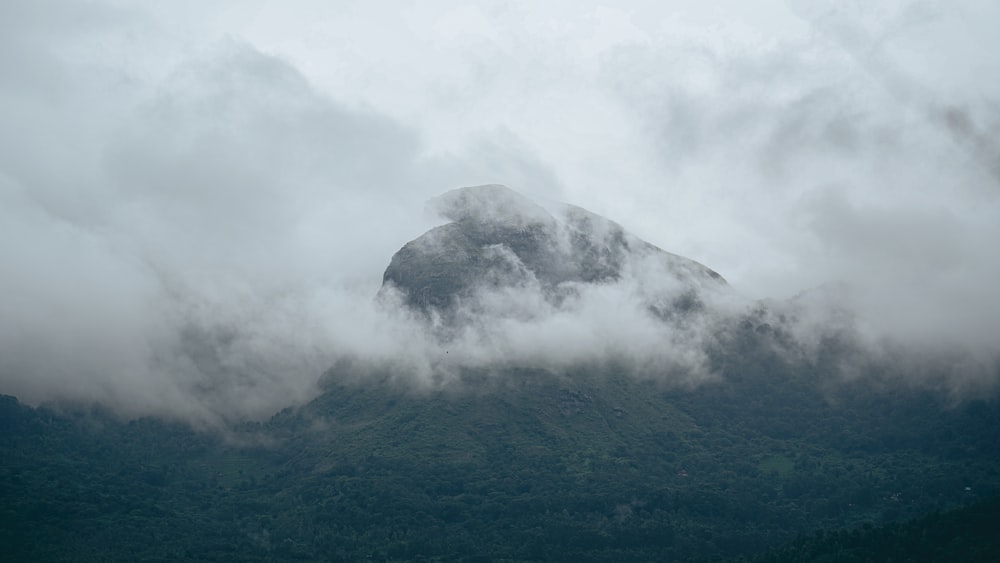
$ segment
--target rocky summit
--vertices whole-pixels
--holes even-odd
[[[730,288],[721,275],[696,261],[665,251],[627,232],[617,223],[575,206],[563,204],[540,204],[502,185],[486,185],[452,190],[431,201],[434,210],[450,222],[431,229],[396,252],[384,274],[380,297],[397,291],[406,305],[419,312],[454,319],[456,309],[481,306],[483,295],[500,291],[521,291],[557,308],[587,284],[629,283],[652,313],[665,317],[702,308],[707,295],[728,292]]]

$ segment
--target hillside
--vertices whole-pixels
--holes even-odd
[[[930,393],[914,391],[886,395],[859,388],[841,390],[834,405],[808,386],[749,372],[745,385],[670,390],[605,371],[563,377],[530,370],[501,374],[470,374],[469,388],[415,389],[387,381],[330,382],[327,392],[307,406],[284,411],[265,424],[250,424],[233,430],[227,440],[155,420],[124,422],[102,412],[63,413],[25,408],[8,397],[3,405],[2,466],[3,533],[17,556],[29,560],[223,559],[260,560],[521,560],[606,561],[732,557],[776,547],[803,533],[894,521],[1000,494],[995,448],[1000,438],[1000,408],[982,401],[951,408]],[[480,376],[496,382],[485,391]]]
[[[805,561],[846,563],[879,560],[916,561],[936,562],[943,561],[996,561],[1000,556],[1000,538],[996,533],[996,524],[1000,517],[1000,496],[967,507],[942,513],[938,512],[902,523],[893,523],[876,527],[867,524],[861,529],[823,532],[796,540],[792,544],[751,559],[755,563],[772,563]]]

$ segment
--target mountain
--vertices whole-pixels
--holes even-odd
[[[501,186],[484,186],[448,192],[434,203],[449,221],[407,244],[391,258],[378,299],[384,307],[401,307],[419,321],[407,329],[430,332],[426,362],[403,356],[386,361],[346,356],[321,375],[321,394],[263,420],[206,431],[159,419],[124,420],[101,406],[55,405],[34,408],[0,395],[0,540],[9,559],[37,561],[137,560],[204,561],[602,561],[795,559],[803,554],[867,556],[902,559],[913,551],[896,533],[939,544],[951,539],[925,531],[934,518],[898,528],[894,523],[984,501],[993,508],[1000,493],[1000,405],[995,394],[965,397],[905,379],[904,366],[866,358],[848,314],[836,309],[839,287],[824,288],[781,303],[731,302],[734,290],[711,269],[641,241],[613,222],[574,207],[535,203]],[[559,363],[546,354],[527,355],[497,339],[535,331],[565,331]],[[996,555],[995,543],[978,529],[958,542],[926,553]],[[610,304],[613,321],[587,313],[596,293]],[[982,522],[996,511],[961,513],[958,522]],[[468,331],[483,331],[488,338],[461,340]],[[455,360],[457,346],[479,346]],[[833,316],[816,316],[817,302]],[[695,364],[673,361],[695,354]],[[596,332],[582,347],[574,341]]]
[[[612,283],[627,279],[637,281],[647,307],[661,317],[701,309],[705,299],[730,290],[721,275],[693,260],[672,254],[632,235],[616,223],[575,206],[554,204],[551,211],[504,186],[487,185],[453,190],[433,200],[432,206],[451,222],[435,228],[403,246],[393,257],[384,274],[380,296],[397,289],[408,306],[424,313],[435,313],[452,321],[461,307],[482,311],[482,293],[513,289],[540,297],[546,303],[558,307],[582,285]],[[489,310],[491,316],[503,315],[503,311]]]

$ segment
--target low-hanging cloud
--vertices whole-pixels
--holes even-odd
[[[501,171],[543,186],[550,181],[542,167],[502,138],[471,147],[464,155],[424,157],[418,132],[372,110],[347,107],[316,91],[292,65],[238,40],[222,39],[206,50],[179,61],[161,79],[145,80],[116,68],[83,72],[78,62],[25,54],[19,65],[42,65],[64,91],[9,75],[3,83],[3,120],[17,126],[0,131],[0,145],[18,148],[0,154],[0,253],[3,257],[0,288],[0,379],[2,390],[28,401],[61,400],[106,402],[129,414],[174,414],[206,423],[264,414],[314,395],[317,376],[342,353],[379,340],[371,305],[385,261],[401,244],[439,219],[419,213],[424,201],[444,185]]]
[[[481,297],[495,310],[508,311],[494,326],[479,325],[445,346],[402,309],[381,309],[372,302],[391,254],[442,219],[418,213],[427,199],[453,187],[500,182],[530,193],[566,200],[616,219],[644,239],[718,269],[745,298],[788,297],[806,288],[842,279],[850,289],[839,298],[867,349],[892,359],[939,347],[962,381],[996,381],[1000,260],[991,245],[1000,238],[1000,199],[996,171],[994,60],[975,49],[992,8],[982,3],[903,2],[898,9],[818,10],[765,5],[715,26],[703,23],[693,3],[688,20],[655,3],[636,1],[615,10],[585,2],[577,9],[437,5],[388,23],[364,3],[333,15],[309,1],[277,18],[254,17],[255,3],[219,3],[193,10],[54,0],[0,5],[0,287],[0,391],[31,400],[105,401],[130,414],[171,414],[207,423],[261,416],[314,395],[318,374],[345,356],[401,364],[424,379],[461,365],[485,365],[513,358],[557,369],[577,362],[629,358],[647,374],[689,371],[698,380],[714,377],[706,356],[719,319],[683,326],[659,322],[643,305],[641,273],[617,283],[580,287],[576,300],[554,308],[524,292],[505,290]],[[795,326],[802,344],[828,329],[826,305],[808,305]]]

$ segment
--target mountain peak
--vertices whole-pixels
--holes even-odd
[[[628,233],[619,224],[578,207],[563,204],[544,207],[516,191],[497,184],[454,189],[430,201],[432,208],[451,222],[434,228],[401,248],[393,257],[384,275],[380,295],[399,291],[405,304],[413,309],[451,319],[458,308],[483,311],[484,296],[498,292],[524,292],[520,295],[558,307],[585,285],[629,283],[645,297],[647,307],[662,316],[697,306],[705,292],[729,289],[721,275],[694,261],[665,251]]]

